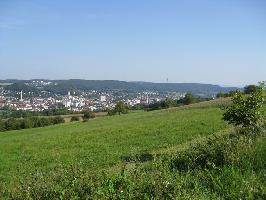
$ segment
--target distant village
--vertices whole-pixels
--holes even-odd
[[[122,90],[120,91],[100,91],[94,90],[83,92],[77,91],[69,91],[66,95],[54,94],[49,93],[44,91],[36,97],[29,92],[22,91],[16,92],[9,91],[0,86],[0,108],[4,108],[4,107],[16,110],[31,111],[41,111],[51,109],[60,109],[65,108],[69,110],[78,112],[85,110],[98,111],[102,111],[114,108],[118,101],[123,101],[127,105],[132,107],[140,104],[145,105],[161,101],[167,98],[175,100],[178,100],[184,97],[186,93],[176,92],[167,92],[161,93],[154,91],[146,91],[131,93]],[[33,81],[27,84],[35,87],[39,87],[51,84],[51,82],[39,81]]]

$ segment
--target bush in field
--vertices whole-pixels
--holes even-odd
[[[57,116],[52,118],[53,124],[57,124],[64,123],[65,122],[64,118],[60,116]]]
[[[236,126],[241,126],[245,128],[255,128],[257,125],[261,117],[262,117],[261,108],[264,101],[263,96],[263,88],[259,86],[259,89],[257,89],[249,95],[247,96],[243,95],[240,91],[236,92],[232,98],[232,105],[227,108],[225,113],[223,115],[223,119]]]
[[[93,118],[95,118],[94,112],[93,114],[91,111],[84,111],[83,114],[84,114],[82,118],[84,119],[82,120],[87,120]]]
[[[77,116],[72,116],[70,121],[72,122],[76,121],[79,121],[79,117]]]

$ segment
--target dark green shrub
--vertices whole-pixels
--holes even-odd
[[[52,117],[53,124],[57,124],[64,123],[65,122],[64,118],[60,116],[55,116],[57,117]]]
[[[42,127],[52,125],[52,121],[51,118],[47,117],[39,117],[38,120],[38,127]]]
[[[15,118],[9,118],[9,119],[5,121],[5,129],[8,130],[17,130],[21,129],[21,124],[20,120],[16,120]]]
[[[6,129],[4,121],[0,119],[0,132],[3,131],[7,130]]]
[[[87,120],[93,118],[95,118],[95,114],[93,112],[89,111],[84,111],[83,114],[83,118],[82,116],[83,120]]]
[[[117,112],[113,109],[108,109],[107,111],[107,115],[110,116],[117,114],[115,113]]]
[[[39,127],[39,118],[37,117],[32,117],[28,119],[32,120],[31,121],[33,129],[34,128]]]
[[[32,128],[33,127],[33,123],[31,119],[32,118],[25,118],[22,120],[21,127],[22,125],[22,129]]]
[[[80,120],[78,116],[72,116],[70,121],[72,122],[77,121],[79,121]]]

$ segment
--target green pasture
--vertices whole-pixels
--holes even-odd
[[[164,110],[158,111],[133,113],[126,115],[98,118],[85,122],[70,123],[40,128],[4,132],[0,133],[0,180],[7,181],[24,173],[29,173],[39,171],[48,171],[59,165],[80,164],[88,170],[93,171],[113,166],[122,162],[122,157],[147,152],[159,151],[162,149],[166,149],[193,139],[211,134],[225,128],[227,124],[222,121],[222,111],[217,108],[191,108],[175,111]]]

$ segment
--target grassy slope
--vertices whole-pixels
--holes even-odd
[[[79,163],[84,166],[89,170],[99,169],[118,164],[121,160],[121,156],[139,153],[146,151],[158,151],[158,149],[167,148],[186,142],[196,137],[204,136],[219,131],[227,125],[221,120],[221,111],[217,108],[208,108],[204,109],[194,108],[169,112],[168,110],[149,112],[133,113],[128,115],[100,118],[84,123],[80,122],[33,129],[6,132],[0,133],[0,178],[6,181],[12,176],[18,176],[23,172],[29,173],[38,170],[48,170],[59,164],[75,164]]]

